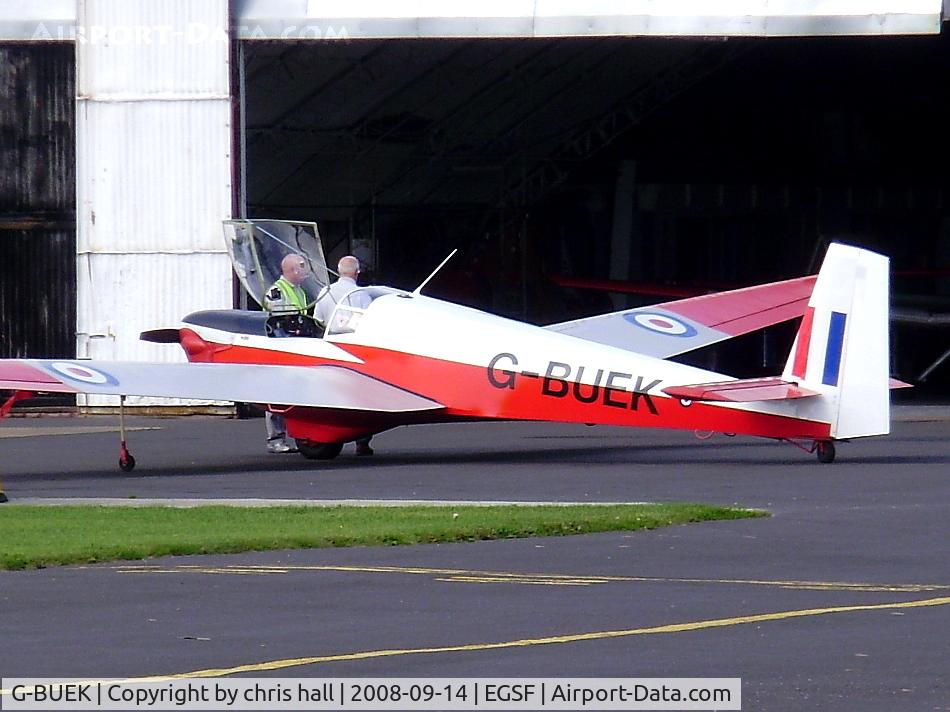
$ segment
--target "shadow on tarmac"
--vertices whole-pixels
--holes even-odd
[[[347,453],[332,461],[311,461],[296,455],[265,456],[244,462],[190,463],[150,466],[147,454],[139,456],[139,466],[132,474],[121,473],[118,469],[88,468],[56,473],[8,473],[3,476],[9,482],[51,482],[103,478],[118,482],[131,482],[163,477],[193,477],[261,473],[330,473],[354,471],[384,473],[388,470],[416,466],[440,466],[481,465],[518,467],[526,464],[567,465],[627,465],[631,466],[678,465],[685,467],[723,466],[739,468],[814,468],[817,475],[832,476],[836,470],[871,465],[929,465],[946,463],[945,457],[935,455],[878,455],[864,454],[850,459],[846,448],[839,448],[838,460],[830,466],[817,463],[813,455],[792,450],[784,451],[774,444],[737,442],[716,444],[658,445],[647,447],[615,447],[509,450],[488,452],[396,454],[388,455],[380,450],[371,458],[357,458]],[[770,456],[758,458],[748,451],[764,445],[776,449]],[[723,450],[736,450],[734,457]],[[672,458],[671,454],[680,454],[681,458]]]

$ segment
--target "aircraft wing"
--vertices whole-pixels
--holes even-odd
[[[0,389],[45,392],[65,392],[110,395],[128,395],[250,402],[254,403],[382,412],[408,412],[441,409],[442,404],[345,367],[329,365],[311,366],[251,365],[241,364],[116,362],[80,360],[18,360],[0,360]]]
[[[817,276],[809,276],[790,280],[700,296],[550,325],[544,328],[588,340],[659,358],[668,358],[803,315]]]

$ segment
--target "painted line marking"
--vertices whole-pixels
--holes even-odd
[[[569,585],[620,582],[711,584],[769,586],[789,589],[810,590],[908,593],[950,590],[950,584],[884,584],[857,582],[767,580],[745,579],[712,579],[696,578],[560,574],[509,572],[413,567],[305,565],[240,565],[216,567],[212,566],[186,565],[167,567],[144,565],[118,565],[110,568],[120,573],[147,574],[169,574],[196,573],[226,575],[267,574],[285,574],[299,571],[402,574],[433,576],[437,581],[487,583],[520,583],[556,585]]]
[[[439,654],[461,652],[474,652],[612,639],[644,635],[675,633],[703,630],[755,623],[761,623],[843,613],[898,610],[949,605],[950,596],[904,602],[842,606],[791,610],[726,618],[712,619],[640,628],[622,629],[484,643],[464,644],[435,647],[386,649],[275,660],[223,668],[211,668],[167,675],[111,680],[109,682],[162,682],[180,679],[206,678],[278,670],[316,664],[415,655]],[[0,690],[0,696],[9,694],[9,690]],[[99,680],[89,680],[82,683],[95,684]]]
[[[453,576],[451,577],[438,577],[433,580],[444,582],[485,583],[502,583],[526,585],[584,586],[601,583],[607,583],[606,581],[597,579],[555,579],[544,577],[532,578],[528,577],[514,578],[503,578],[487,576],[483,577],[475,576]]]
[[[78,426],[56,427],[38,427],[4,426],[0,431],[0,439],[5,438],[40,437],[64,435],[96,434],[103,433],[120,433],[118,426]],[[154,430],[161,430],[159,426],[137,426],[125,428],[127,432]]]
[[[215,506],[252,507],[389,507],[393,508],[406,507],[498,507],[502,506],[521,507],[599,507],[657,505],[655,502],[577,502],[551,501],[465,500],[359,499],[273,499],[251,498],[141,498],[132,499],[113,497],[26,497],[17,500],[17,503],[47,506],[74,505],[149,507],[174,507],[183,508]],[[746,509],[753,512],[762,510]]]

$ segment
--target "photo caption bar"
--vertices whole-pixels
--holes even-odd
[[[163,681],[108,680],[70,680],[43,678],[4,678],[0,680],[0,710],[67,710],[86,711],[111,710],[257,710],[263,705],[270,710],[720,710],[741,710],[741,678],[237,678],[183,679]]]

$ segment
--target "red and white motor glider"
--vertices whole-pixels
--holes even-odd
[[[888,258],[870,251],[832,243],[818,275],[634,309],[542,327],[521,323],[412,292],[377,285],[359,288],[373,299],[365,310],[339,302],[325,330],[313,329],[308,336],[270,337],[266,313],[246,311],[208,311],[189,314],[177,328],[144,332],[145,340],[180,343],[190,363],[163,363],[17,359],[0,361],[0,389],[207,399],[256,403],[284,415],[289,433],[307,458],[335,458],[345,442],[405,424],[494,419],[571,422],[743,434],[790,441],[815,452],[822,463],[835,457],[834,442],[889,433]],[[773,378],[742,380],[664,359],[799,316],[804,317],[783,373]],[[124,470],[130,458],[123,444]]]

